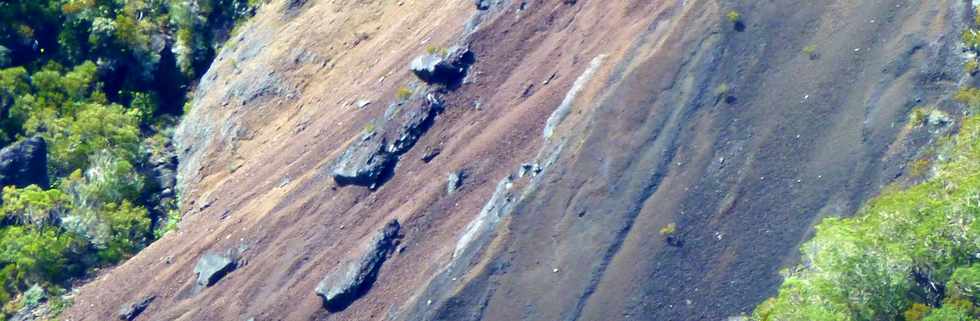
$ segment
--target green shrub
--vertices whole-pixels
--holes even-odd
[[[908,119],[907,126],[912,127],[917,127],[923,125],[927,119],[928,115],[930,109],[926,107],[917,107],[913,108],[909,115]]]
[[[167,215],[166,220],[163,224],[162,228],[159,228],[154,231],[156,239],[162,237],[168,233],[172,231],[178,230],[181,219],[181,213],[177,210],[170,210]]]
[[[980,115],[966,118],[953,143],[949,160],[936,165],[936,175],[926,181],[903,190],[890,190],[869,201],[854,218],[827,218],[816,226],[816,235],[801,247],[803,264],[788,273],[776,297],[759,306],[753,316],[757,320],[896,320],[917,301],[913,293],[933,291],[913,283],[913,272],[937,284],[950,284],[961,288],[949,293],[969,293],[972,270],[963,270],[979,259],[974,255],[980,251],[980,205],[977,201],[980,197],[980,169]],[[944,307],[930,313],[924,320],[958,320],[961,308]],[[960,276],[954,277],[954,271],[959,271]]]
[[[817,52],[816,54],[817,49],[816,45],[811,44],[804,47],[801,51],[801,52],[812,60],[817,58]]]
[[[969,312],[953,307],[948,307],[944,306],[944,307],[937,309],[933,310],[929,315],[921,320],[926,321],[977,321]]]
[[[972,29],[965,30],[961,35],[961,40],[966,47],[971,50],[976,52],[976,51],[980,50],[980,30],[970,28]]]
[[[970,75],[975,75],[979,70],[980,72],[980,63],[978,63],[977,59],[969,59],[968,61],[964,63],[964,72]]]
[[[968,299],[976,303],[980,297],[980,264],[973,264],[967,267],[961,267],[955,270],[949,281],[945,286],[951,297]]]
[[[735,10],[731,10],[727,12],[725,16],[728,21],[734,24],[734,23],[738,23],[742,21],[742,17],[741,13]]]
[[[100,212],[100,219],[104,221],[105,226],[100,226],[99,233],[106,233],[102,235],[97,235],[95,240],[105,240],[98,255],[103,262],[114,263],[139,250],[146,244],[150,235],[150,220],[145,208],[131,205],[128,201],[124,201],[120,204],[113,203],[105,206]]]
[[[930,309],[927,305],[919,303],[913,303],[909,309],[905,311],[903,315],[905,321],[920,321],[929,313]]]
[[[396,95],[396,99],[400,101],[405,101],[409,99],[413,95],[413,91],[410,88],[406,87],[401,87],[397,90]]]
[[[966,87],[961,89],[954,95],[953,99],[958,102],[962,103],[966,105],[970,108],[976,110],[980,110],[980,88]]]
[[[43,190],[35,184],[24,188],[17,188],[13,186],[3,187],[3,205],[0,210],[4,222],[17,224],[48,225],[59,220],[63,214],[71,209],[70,201],[67,195],[56,189]]]
[[[0,321],[16,310],[13,299],[30,284],[37,284],[52,293],[68,278],[79,275],[93,266],[115,262],[133,254],[162,232],[151,231],[149,207],[170,210],[168,223],[157,230],[169,231],[180,217],[172,200],[161,205],[137,167],[148,164],[150,157],[160,157],[167,144],[167,126],[172,126],[186,94],[173,89],[189,87],[208,65],[232,25],[251,14],[260,0],[141,0],[119,1],[85,0],[31,0],[0,3],[0,86],[0,133],[0,146],[31,136],[42,136],[48,143],[49,172],[55,187],[45,190],[37,186],[4,188],[0,218],[0,306]],[[161,64],[160,51],[152,45],[155,39],[172,39],[177,66]],[[53,295],[51,310],[61,309],[70,302]]]

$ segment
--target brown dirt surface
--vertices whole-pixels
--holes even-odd
[[[947,97],[959,80],[958,31],[970,17],[963,1],[720,1],[709,0],[655,1],[550,0],[502,1],[475,21],[473,1],[309,0],[295,8],[276,0],[264,6],[223,49],[196,89],[193,107],[178,131],[183,219],[179,228],[81,288],[65,320],[114,320],[119,307],[151,294],[157,297],[137,320],[433,320],[717,320],[747,312],[778,289],[780,269],[797,262],[797,249],[820,216],[853,214],[863,201],[903,174],[905,163],[940,133],[902,131],[907,112],[924,104],[957,111]],[[465,84],[446,95],[446,110],[412,150],[402,156],[392,178],[375,190],[354,186],[337,187],[328,173],[333,162],[374,117],[381,116],[400,88],[420,88],[406,66],[429,47],[442,48],[467,42],[477,57]],[[372,288],[343,311],[327,313],[313,290],[324,275],[363,251],[374,232],[394,217],[402,223],[402,249],[385,261]],[[230,250],[243,251],[240,267],[209,288],[195,289],[193,267],[202,254]],[[465,245],[461,242],[505,176],[515,177],[499,221]],[[566,99],[570,109],[551,139],[542,136],[547,120]],[[468,174],[460,191],[446,195],[446,175],[458,169]],[[534,178],[512,176],[522,163],[548,165]],[[658,230],[672,222],[682,246],[669,246]],[[744,18],[740,32],[723,17],[728,10],[738,10]],[[427,149],[442,152],[429,163],[420,160]],[[556,149],[554,164],[541,161]],[[816,48],[813,56],[801,52],[807,45]],[[355,106],[358,100],[372,101],[364,109]],[[482,20],[474,31],[466,26]]]

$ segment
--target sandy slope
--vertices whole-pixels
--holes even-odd
[[[535,320],[718,320],[749,310],[777,289],[779,269],[795,262],[796,248],[819,216],[852,214],[862,201],[902,173],[904,164],[933,138],[929,133],[902,131],[907,111],[925,103],[956,110],[945,98],[958,80],[957,32],[968,16],[961,1],[746,1],[739,4],[704,0],[670,1],[504,1],[486,13],[475,31],[465,27],[476,11],[472,1],[273,0],[222,51],[196,92],[194,108],[181,127],[181,178],[185,216],[180,229],[82,288],[67,317],[72,320],[111,320],[121,305],[152,293],[159,297],[138,320]],[[467,84],[446,96],[448,109],[399,164],[392,179],[377,190],[334,185],[328,167],[371,118],[381,115],[399,88],[419,86],[405,67],[429,46],[445,47],[460,41],[468,42],[478,58]],[[363,249],[365,241],[391,217],[403,222],[404,249],[386,262],[370,292],[345,310],[329,315],[312,291],[323,275]],[[204,252],[244,249],[244,265],[210,288],[194,290],[193,265]],[[474,225],[501,180],[529,161],[545,167],[539,176],[515,179],[496,215]],[[446,174],[461,169],[469,173],[461,192],[445,195]],[[543,138],[544,125],[564,101],[568,114],[548,139]],[[657,230],[675,222],[683,247],[668,246]],[[722,16],[733,8],[743,13],[745,28],[739,33]],[[420,160],[424,152],[437,147],[443,152],[429,164]],[[816,47],[816,60],[800,52],[808,45]],[[357,100],[373,101],[359,110]]]

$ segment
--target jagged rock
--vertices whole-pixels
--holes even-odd
[[[526,163],[522,164],[518,172],[518,177],[524,177],[528,175],[535,176],[540,173],[542,169],[540,165],[535,163]]]
[[[456,192],[462,185],[465,178],[465,173],[462,171],[457,171],[449,174],[447,184],[447,194],[452,194]]]
[[[423,81],[430,84],[439,84],[447,86],[455,86],[462,82],[470,65],[474,62],[474,55],[468,48],[456,46],[448,50],[445,55],[437,54],[428,54],[417,57],[411,64],[410,68],[415,75]]]
[[[0,187],[11,185],[22,187],[34,184],[47,188],[49,184],[47,172],[47,146],[45,141],[39,137],[34,137],[10,145],[0,150]]]
[[[175,147],[169,139],[162,144],[162,148],[155,149],[150,153],[149,162],[150,169],[147,176],[151,178],[161,191],[171,191],[175,189],[177,181],[177,174],[178,160]],[[171,192],[169,195],[160,195],[163,196],[173,196]]]
[[[335,181],[340,185],[351,185],[376,186],[380,181],[382,177],[389,169],[397,158],[388,153],[385,149],[385,142],[383,138],[378,135],[367,135],[350,146],[338,159],[333,167],[332,174]]]
[[[355,185],[375,187],[381,184],[394,168],[400,156],[412,148],[423,134],[431,127],[437,115],[442,109],[441,99],[435,93],[428,93],[423,97],[417,98],[403,104],[392,104],[384,117],[374,121],[378,128],[373,128],[369,133],[363,134],[362,138],[348,147],[346,151],[336,160],[332,169],[332,176],[339,185]]]
[[[208,287],[218,282],[223,277],[232,271],[237,267],[236,261],[227,257],[215,254],[206,254],[202,257],[201,257],[195,267],[194,271],[197,275],[197,285],[204,287]]]
[[[477,9],[480,10],[485,10],[489,9],[491,4],[490,1],[491,0],[475,0],[475,4]]]
[[[122,307],[118,312],[118,316],[120,320],[131,321],[140,315],[152,302],[156,297],[155,295],[149,295],[136,302],[130,304]]]
[[[432,125],[436,116],[442,109],[442,103],[439,97],[431,93],[426,95],[425,99],[416,100],[414,104],[405,111],[395,115],[393,121],[389,123],[396,126],[394,133],[393,141],[387,146],[387,152],[395,155],[399,155],[407,152]]]
[[[400,226],[397,220],[391,220],[373,237],[369,246],[363,254],[326,275],[317,286],[315,293],[322,298],[324,307],[330,311],[338,311],[344,309],[361,296],[371,287],[381,266],[395,248],[397,239],[399,235]]]
[[[437,147],[434,148],[430,146],[431,147],[427,147],[421,158],[422,162],[428,163],[430,162],[438,156],[441,152],[441,148]]]

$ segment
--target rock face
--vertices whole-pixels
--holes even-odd
[[[411,149],[422,135],[431,127],[437,115],[442,109],[442,102],[435,93],[429,93],[422,97],[400,104],[393,104],[386,116],[380,117],[374,121],[375,127],[369,132],[363,133],[361,138],[350,146],[335,162],[332,172],[335,181],[340,185],[357,185],[375,187],[381,185],[394,169],[400,155]]]
[[[377,276],[379,269],[394,249],[399,235],[400,225],[396,220],[392,220],[372,238],[369,248],[359,257],[345,264],[340,268],[330,273],[320,281],[315,291],[317,295],[322,298],[324,307],[329,311],[341,311],[369,290]]]
[[[162,148],[152,148],[153,144],[148,144],[149,155],[146,164],[141,169],[150,180],[149,188],[153,191],[153,199],[149,200],[149,204],[154,204],[150,209],[155,216],[160,217],[167,215],[168,211],[175,208],[176,196],[177,173],[178,163],[177,153],[172,141],[168,138],[161,144]]]
[[[410,66],[411,71],[420,79],[426,83],[443,85],[449,87],[453,87],[460,84],[465,76],[470,65],[475,61],[475,57],[471,51],[467,48],[458,46],[450,49],[445,55],[437,54],[428,54],[420,56],[413,60]]]
[[[0,186],[5,186],[12,185],[20,187],[35,184],[45,188],[49,185],[47,173],[47,155],[46,151],[47,147],[46,143],[41,137],[36,137],[15,143],[0,150]]]
[[[337,160],[333,168],[332,175],[335,181],[340,185],[351,185],[374,186],[380,182],[383,174],[392,167],[395,160],[385,149],[385,140],[377,134],[373,133],[367,133],[358,141],[352,144]]]
[[[437,115],[443,108],[441,100],[434,94],[430,93],[423,99],[416,100],[405,110],[394,115],[393,120],[390,124],[392,128],[393,132],[392,142],[388,145],[387,150],[390,154],[399,155],[404,153],[414,146],[418,140],[432,125]]]
[[[206,254],[200,258],[194,270],[197,275],[197,279],[196,283],[200,286],[204,287],[208,287],[218,282],[223,277],[232,271],[237,267],[236,261],[227,257],[215,254]]]
[[[721,320],[748,311],[777,292],[781,269],[799,259],[799,246],[825,214],[852,215],[866,198],[892,182],[934,137],[925,128],[908,137],[903,132],[910,107],[931,105],[948,113],[953,129],[961,113],[948,98],[961,84],[963,58],[958,51],[962,26],[972,25],[972,7],[964,1],[791,1],[787,0],[581,1],[577,3],[489,0],[490,9],[479,12],[471,1],[416,0],[412,1],[308,1],[289,22],[280,19],[283,0],[261,9],[203,77],[177,134],[182,200],[196,210],[180,229],[80,291],[65,316],[73,320],[114,320],[119,307],[147,293],[161,293],[139,320],[237,320],[251,317],[280,320],[606,320],[613,318],[637,320]],[[419,79],[407,69],[422,46],[464,42],[480,57],[467,73],[475,82],[443,94],[446,108],[410,150],[388,164],[395,174],[373,192],[358,187],[329,189],[334,161],[361,138],[362,127],[392,102],[386,96]],[[367,240],[395,212],[400,218],[407,250],[386,260],[370,290],[340,312],[328,315],[313,292],[322,278],[363,253]],[[197,296],[173,293],[173,286],[189,280],[197,258],[217,247],[229,247],[241,238],[260,242],[248,255],[250,269],[240,268]],[[383,154],[394,141],[397,117],[426,95],[418,92],[410,102],[399,101],[388,123],[376,123],[369,154]],[[682,226],[682,247],[671,246],[657,230],[666,221]],[[468,172],[462,188],[446,198],[447,173],[462,167]],[[746,30],[737,33],[723,16],[732,9],[743,12]],[[248,161],[247,170],[229,172],[224,165],[237,158]],[[818,47],[818,60],[800,52],[807,45]],[[191,257],[158,265],[162,257]],[[249,213],[220,220],[226,211]],[[286,177],[292,178],[288,188],[274,188]],[[357,110],[357,98],[375,101]],[[368,222],[377,228],[350,228]],[[540,154],[545,143],[557,146]]]
[[[120,320],[131,321],[137,318],[152,302],[156,298],[154,295],[150,295],[143,298],[138,301],[125,306],[120,309],[118,313],[118,317]]]

